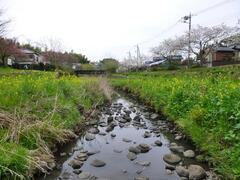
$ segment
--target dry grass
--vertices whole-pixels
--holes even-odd
[[[112,88],[111,87],[108,83],[107,79],[102,77],[102,78],[99,79],[99,85],[100,89],[104,94],[108,100],[109,101],[111,102],[112,101],[113,93],[114,93]]]
[[[105,98],[99,87],[99,83],[96,77],[90,77],[78,78],[74,76],[62,76],[57,79],[54,73],[45,73],[35,72],[31,74],[5,77],[0,77],[0,88],[1,86],[0,96],[0,179],[5,176],[14,177],[28,177],[36,171],[47,173],[53,167],[54,159],[52,152],[57,143],[64,143],[77,136],[72,132],[77,124],[81,122],[85,118],[92,117],[97,106],[104,102]],[[103,88],[110,101],[109,91]],[[79,130],[83,126],[78,126]]]
[[[0,125],[1,129],[7,129],[7,134],[6,132],[5,137],[1,137],[1,141],[10,142],[18,144],[20,143],[20,139],[24,139],[29,137],[33,137],[36,141],[38,148],[34,150],[30,151],[31,156],[27,157],[27,161],[28,161],[30,165],[30,169],[29,176],[34,171],[39,171],[43,173],[47,173],[51,169],[51,165],[55,160],[50,148],[55,143],[64,143],[77,136],[71,131],[56,127],[52,125],[48,120],[42,121],[38,119],[34,119],[26,112],[19,113],[15,110],[13,115],[2,110],[0,112]],[[18,174],[10,169],[5,169],[12,174],[19,177]],[[6,168],[8,167],[3,167]]]
[[[0,110],[0,128],[8,128],[9,127],[11,123],[15,121],[11,114],[6,112],[2,110]]]

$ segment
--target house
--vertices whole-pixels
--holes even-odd
[[[43,64],[44,65],[49,64],[49,62],[47,62],[43,56],[39,54],[34,52],[34,51],[27,49],[20,49],[20,54],[15,56],[12,56],[8,58],[8,65],[11,66],[12,66],[25,69],[29,69],[33,67],[35,65]]]
[[[168,60],[170,64],[180,64],[183,58],[182,55],[169,55],[168,57],[167,55],[167,60]]]
[[[80,70],[81,68],[81,63],[72,63],[72,69],[75,70]]]
[[[234,59],[237,61],[239,61],[240,59],[240,44],[234,44],[229,47],[235,50],[235,55]]]
[[[176,64],[176,65],[181,63],[182,58],[183,59],[182,55],[170,55],[165,57],[163,56],[154,57],[153,56],[152,61],[148,61],[144,62],[145,66],[151,67],[155,66],[166,65],[164,66],[168,65],[167,66],[171,64]]]
[[[233,64],[239,64],[240,62],[240,45],[236,45],[234,46],[227,46],[229,47],[223,46],[218,46],[211,49],[206,50],[205,52],[206,56],[205,55],[205,60],[204,64],[209,67],[216,66],[226,65]]]

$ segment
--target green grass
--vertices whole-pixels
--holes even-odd
[[[240,66],[232,66],[223,68],[202,69],[171,71],[143,72],[125,74],[129,78],[117,79],[112,79],[111,82],[114,86],[124,89],[128,89],[132,93],[137,94],[142,99],[152,106],[158,111],[162,111],[166,115],[176,122],[177,122],[199,147],[209,155],[217,170],[224,175],[226,179],[240,179],[240,91]]]
[[[32,74],[19,74],[12,76],[0,76],[0,179],[8,177],[11,179],[15,178],[18,179],[22,178],[27,179],[33,174],[36,169],[41,169],[40,163],[36,162],[36,158],[43,158],[50,157],[46,161],[52,162],[53,158],[51,154],[51,148],[57,143],[63,143],[72,137],[75,125],[84,119],[83,114],[91,110],[96,103],[102,103],[105,99],[104,95],[99,89],[99,83],[97,78],[93,77],[85,77],[79,78],[72,76],[63,76],[59,78],[55,78],[55,73],[47,72],[42,72],[32,71]],[[13,72],[13,70],[0,69],[0,73]],[[79,107],[84,110],[79,112]]]
[[[0,169],[1,169],[0,173],[0,177],[4,179],[8,179],[10,180],[12,178],[20,179],[24,179],[24,175],[28,170],[30,156],[28,150],[25,148],[16,144],[17,143],[1,143],[0,148]]]
[[[1,74],[14,73],[19,72],[23,72],[23,70],[13,69],[14,68],[0,66],[0,76]]]

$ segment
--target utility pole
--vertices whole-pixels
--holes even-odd
[[[132,65],[132,56],[130,50],[128,53],[128,62],[129,60],[127,67],[128,65],[128,72],[129,70],[129,69]]]
[[[131,61],[132,59],[131,52],[129,50],[128,55],[128,60]]]
[[[185,16],[182,18],[184,23],[188,23],[189,25],[188,40],[188,69],[190,66],[190,61],[191,47],[191,24],[192,14],[191,13],[187,16]]]
[[[140,63],[141,57],[140,52],[139,45],[136,46],[137,50],[136,49],[137,57],[137,66],[139,66],[139,61]]]

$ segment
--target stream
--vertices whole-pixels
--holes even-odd
[[[89,127],[83,135],[79,137],[77,141],[66,145],[61,148],[59,154],[57,161],[60,165],[48,175],[38,178],[42,180],[64,179],[79,180],[83,179],[116,180],[166,180],[189,179],[214,179],[209,170],[208,165],[197,162],[195,157],[199,155],[195,148],[185,140],[183,134],[177,134],[173,135],[167,132],[170,129],[166,120],[159,115],[153,112],[148,108],[139,104],[133,100],[120,96],[109,106],[102,107],[101,115],[98,119],[88,122]]]

